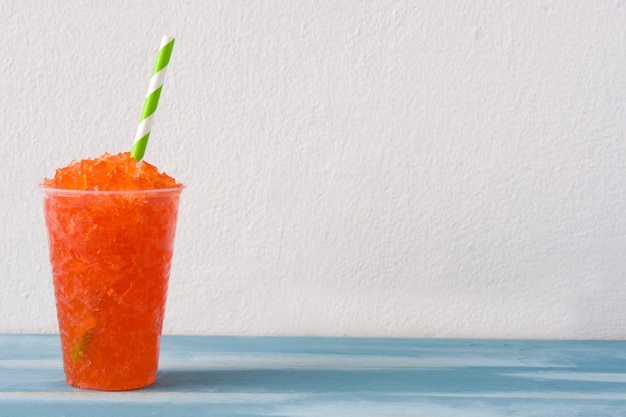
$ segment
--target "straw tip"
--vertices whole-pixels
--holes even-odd
[[[175,38],[167,35],[163,35],[161,43],[161,46],[163,46],[175,40]]]

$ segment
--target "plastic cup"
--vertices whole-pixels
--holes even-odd
[[[112,391],[137,389],[155,383],[159,356],[159,348],[173,248],[181,188],[131,191],[81,191],[53,189],[42,186],[57,312],[66,380],[69,385],[80,388]]]

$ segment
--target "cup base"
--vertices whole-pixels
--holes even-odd
[[[104,384],[99,382],[83,381],[77,381],[67,378],[66,379],[66,383],[70,386],[76,388],[89,390],[108,391],[127,391],[140,389],[151,385],[156,382],[156,376],[150,379],[141,382],[133,381],[127,384],[123,383],[118,383]]]

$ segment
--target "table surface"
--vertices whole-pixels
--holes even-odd
[[[549,416],[626,416],[626,341],[566,341],[350,338],[167,336],[162,337],[161,358],[157,383],[141,390],[122,392],[103,392],[75,389],[64,384],[58,335],[0,335],[0,416],[230,416],[426,416],[430,417]]]

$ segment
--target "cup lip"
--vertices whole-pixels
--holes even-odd
[[[123,195],[144,194],[153,195],[173,193],[181,193],[186,186],[182,184],[178,184],[174,187],[155,189],[118,190],[78,190],[57,188],[44,186],[43,184],[38,184],[38,189],[44,193],[49,194],[82,195]]]

